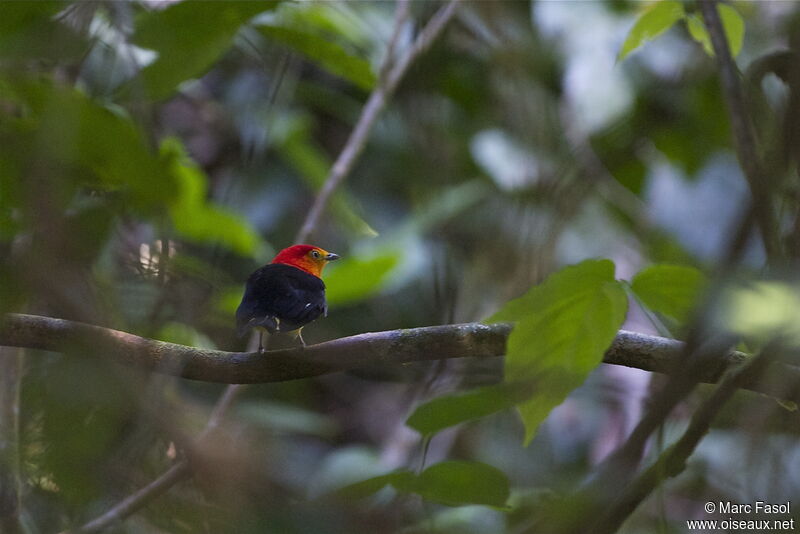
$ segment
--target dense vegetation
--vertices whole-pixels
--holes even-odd
[[[461,323],[513,323],[504,358],[423,358],[403,366],[381,362],[315,378],[231,388],[114,364],[102,345],[0,347],[0,532],[50,533],[87,524],[120,532],[684,532],[687,520],[723,518],[702,509],[705,502],[800,502],[796,367],[800,302],[796,273],[800,249],[800,202],[797,161],[800,20],[795,3],[639,2],[292,2],[154,1],[21,1],[0,3],[0,314],[23,313],[83,322],[203,349],[246,351],[248,342],[235,336],[233,316],[247,275],[299,238],[344,257],[325,271],[330,314],[303,330],[309,344],[365,332]],[[672,354],[679,363],[669,376],[600,362],[621,328],[686,341]],[[749,355],[711,386],[696,384],[734,348]],[[144,487],[146,498],[125,509],[119,503]],[[786,519],[792,515],[741,514],[734,519]],[[748,391],[762,374],[781,380]],[[654,368],[644,357],[632,367]]]

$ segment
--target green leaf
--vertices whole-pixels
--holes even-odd
[[[139,46],[159,52],[158,58],[142,70],[141,74],[147,94],[153,99],[161,99],[170,95],[182,81],[203,75],[231,45],[240,27],[261,12],[273,9],[280,3],[275,1],[256,1],[246,2],[215,0],[185,0],[173,4],[166,9],[150,11],[137,20],[133,41]]]
[[[519,408],[525,427],[525,444],[529,443],[540,424],[554,407],[561,403],[572,390],[581,385],[590,372],[602,361],[603,354],[613,340],[625,317],[627,309],[627,299],[623,288],[614,278],[614,264],[608,260],[588,260],[559,271],[521,297],[511,301],[485,322],[514,321],[518,322],[508,339],[505,367],[506,375],[518,380],[528,380],[536,383],[536,390],[532,398],[520,404]]]
[[[475,504],[499,507],[504,507],[510,494],[508,479],[504,473],[498,469],[485,463],[461,461],[447,461],[433,465],[422,472],[417,479],[414,492],[429,500],[452,506]]]
[[[178,184],[179,194],[168,210],[175,229],[185,237],[199,242],[220,243],[233,251],[243,255],[253,255],[260,242],[258,235],[242,218],[207,201],[207,178],[199,167],[190,160],[179,140],[171,138],[162,142],[162,154]]]
[[[77,59],[89,48],[87,42],[67,25],[55,20],[53,16],[68,5],[62,1],[39,0],[31,2],[0,2],[0,56],[3,67],[15,65],[35,59],[49,59],[55,61],[65,62]]]
[[[729,331],[745,337],[749,342],[764,346],[771,340],[780,339],[782,343],[795,347],[800,346],[800,292],[795,285],[776,281],[756,281],[729,291],[725,297],[725,301],[721,306],[723,322]]]
[[[19,103],[27,112],[24,128],[19,126],[15,132],[0,129],[0,160],[4,168],[0,175],[10,171],[18,176],[0,177],[0,181],[19,179],[34,157],[42,164],[41,158],[46,157],[49,165],[58,169],[62,174],[51,179],[73,178],[73,184],[118,193],[130,205],[145,212],[162,207],[173,199],[177,189],[175,182],[163,163],[149,148],[142,134],[130,119],[97,104],[79,91],[40,81],[24,80],[0,83],[0,97]],[[47,147],[46,152],[36,147]]]
[[[681,2],[673,0],[661,0],[653,5],[641,14],[631,29],[619,53],[618,60],[622,60],[645,43],[654,39],[663,33],[685,16],[684,6]]]
[[[370,90],[375,86],[376,78],[368,61],[352,54],[334,41],[296,28],[273,25],[263,25],[258,28],[268,38],[290,47],[302,54],[324,69],[351,82],[364,90]]]
[[[446,461],[431,466],[418,475],[405,470],[401,470],[371,478],[348,485],[336,491],[336,495],[352,498],[361,498],[374,494],[388,485],[403,493],[415,493],[427,500],[451,506],[472,505],[483,505],[499,507],[505,506],[510,494],[508,479],[502,471],[485,463],[462,461]]]
[[[461,392],[436,398],[417,407],[406,422],[408,426],[416,430],[426,437],[431,436],[445,428],[495,413],[511,407],[531,397],[533,393],[531,384],[523,382],[511,382],[477,388],[467,392]]]
[[[732,56],[735,57],[740,53],[743,43],[745,28],[744,20],[735,8],[727,4],[718,3],[717,8],[728,42],[729,49]],[[696,15],[691,15],[687,17],[687,24],[689,32],[692,38],[699,43],[710,56],[714,56],[714,50],[707,30],[702,20]]]
[[[701,294],[707,283],[706,277],[696,268],[678,265],[658,264],[645,268],[634,277],[631,284],[632,289],[645,305],[652,310],[673,318],[680,322],[684,322],[696,305]]]
[[[324,277],[326,285],[326,297],[329,304],[333,306],[347,304],[367,297],[380,289],[387,280],[392,269],[400,262],[400,252],[392,251],[367,259],[355,257],[340,260],[329,267]]]

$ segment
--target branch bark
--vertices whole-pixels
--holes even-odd
[[[0,323],[0,345],[55,351],[102,355],[122,364],[136,366],[151,371],[200,381],[237,384],[272,383],[355,369],[372,364],[398,365],[411,362],[466,357],[482,358],[503,356],[506,339],[512,328],[509,324],[486,325],[479,323],[434,326],[360,334],[301,348],[269,351],[265,354],[200,349],[141,337],[124,332],[67,320],[24,314],[7,314]],[[679,360],[684,344],[675,340],[621,330],[603,358],[606,363],[671,374]],[[800,391],[785,388],[800,381],[800,367],[778,362],[771,367],[764,380],[745,384],[744,388],[800,402]],[[701,382],[716,383],[727,370],[744,362],[749,357],[739,352],[731,352],[724,357],[708,361],[695,375]]]

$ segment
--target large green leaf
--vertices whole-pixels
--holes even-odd
[[[446,461],[431,466],[418,475],[405,470],[401,470],[364,480],[344,487],[336,491],[337,495],[356,498],[365,497],[375,493],[389,484],[402,493],[415,493],[427,500],[451,506],[472,505],[481,505],[504,507],[510,494],[509,483],[505,474],[496,468],[485,463],[466,461]]]
[[[318,35],[292,27],[273,25],[263,25],[258,28],[268,38],[290,47],[302,54],[324,69],[333,74],[341,77],[366,90],[370,90],[375,85],[376,77],[369,63],[364,59],[352,54],[336,42]]]
[[[275,8],[280,2],[271,1],[183,0],[161,11],[150,11],[137,20],[133,41],[139,46],[159,52],[158,58],[142,70],[141,74],[148,97],[160,100],[170,95],[181,82],[204,74],[231,45],[240,27],[261,12]]]
[[[512,301],[485,322],[513,321],[517,323],[508,340],[505,366],[506,376],[535,382],[536,390],[532,398],[518,405],[525,427],[525,444],[529,443],[540,424],[554,407],[561,403],[571,391],[581,385],[590,372],[598,365],[624,319],[627,309],[627,299],[623,288],[614,278],[614,264],[608,260],[588,260],[559,271],[521,297]]]
[[[728,42],[729,49],[733,57],[737,56],[741,50],[743,43],[745,28],[744,20],[735,8],[727,4],[718,3],[717,8]],[[713,56],[714,52],[708,32],[702,20],[696,15],[692,15],[687,18],[687,24],[691,37],[702,45],[704,49],[709,55]]]
[[[185,237],[199,242],[220,243],[233,251],[243,255],[253,255],[260,240],[257,234],[244,219],[207,201],[207,178],[199,167],[188,158],[183,147],[178,139],[166,139],[162,146],[162,152],[172,174],[178,183],[179,193],[169,209],[172,222],[176,230]]]
[[[691,311],[696,305],[701,294],[707,282],[705,276],[695,268],[687,266],[663,264],[659,264],[645,268],[634,277],[631,284],[632,289],[645,305],[652,310],[671,317],[680,322],[685,321]]]
[[[661,0],[642,13],[631,29],[619,53],[619,61],[647,42],[654,39],[666,31],[685,16],[684,6],[681,2],[673,0]]]
[[[531,397],[534,392],[531,384],[523,382],[510,382],[477,388],[467,392],[461,392],[436,398],[417,407],[405,423],[425,436],[431,436],[445,428],[495,413],[511,407]]]
[[[346,258],[329,267],[329,272],[325,273],[326,295],[328,303],[333,306],[345,304],[365,298],[380,289],[387,280],[390,273],[400,260],[399,252],[392,251],[369,258]]]
[[[447,461],[433,465],[422,472],[417,478],[415,491],[425,499],[453,506],[469,504],[478,504],[499,507],[505,506],[510,493],[508,480],[504,473],[498,469],[485,463],[461,461]]]

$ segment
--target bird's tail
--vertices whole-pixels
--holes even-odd
[[[248,321],[240,323],[237,327],[237,334],[240,338],[245,336],[252,328],[261,328],[271,333],[273,333],[278,330],[278,322],[276,318],[271,316],[264,316],[266,317],[252,318]]]

